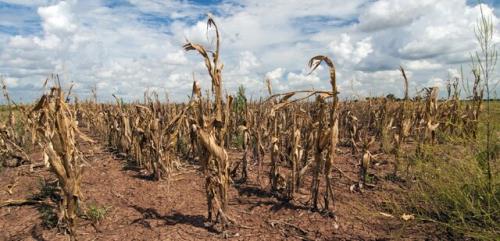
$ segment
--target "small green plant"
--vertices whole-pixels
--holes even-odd
[[[100,206],[96,204],[90,204],[87,209],[85,213],[86,218],[92,222],[92,223],[97,224],[101,222],[106,216],[108,212],[111,207],[108,207]]]
[[[189,150],[188,141],[184,138],[178,138],[176,144],[176,148],[177,150],[181,155],[186,156],[189,154]]]
[[[366,177],[366,181],[365,179],[366,184],[376,184],[377,180],[377,176],[373,174],[367,174]]]
[[[238,88],[237,97],[236,95],[236,100],[234,103],[234,112],[238,113],[242,113],[245,109],[246,108],[247,100],[245,92],[245,87],[242,85],[241,84]]]
[[[41,201],[49,198],[52,202],[56,203],[61,200],[60,195],[60,191],[57,185],[57,181],[49,182],[42,178],[38,179],[38,193],[34,193],[30,199],[37,200]],[[42,225],[46,228],[50,229],[56,227],[58,223],[58,217],[54,207],[50,205],[42,204],[36,207],[42,221]]]
[[[240,133],[233,135],[232,140],[232,141],[231,145],[240,149],[244,149],[243,144],[244,146],[244,135],[241,133]]]
[[[42,178],[40,178],[38,183],[39,189],[39,193],[35,194],[32,198],[42,200],[48,198],[49,198],[54,201],[58,201],[60,199],[59,194],[59,189],[57,186],[57,182],[48,182]]]
[[[42,220],[42,223],[43,227],[50,229],[56,227],[58,223],[58,220],[56,212],[54,211],[54,207],[47,205],[41,205],[37,207],[37,209],[38,211]]]

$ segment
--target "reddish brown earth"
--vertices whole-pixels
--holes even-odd
[[[109,208],[104,220],[95,225],[90,221],[82,218],[78,220],[78,240],[213,240],[226,238],[232,240],[446,240],[446,235],[434,226],[413,220],[405,221],[400,218],[400,214],[387,215],[387,203],[400,197],[405,188],[383,178],[392,167],[388,164],[375,165],[371,171],[376,174],[378,180],[374,187],[360,192],[353,192],[349,189],[357,175],[356,159],[345,149],[339,149],[342,153],[338,159],[336,167],[343,170],[345,177],[336,171],[334,176],[335,208],[335,218],[323,216],[319,213],[310,211],[307,207],[309,183],[308,179],[293,202],[284,204],[268,194],[267,177],[263,176],[261,185],[257,185],[256,168],[251,165],[250,178],[247,184],[231,187],[230,194],[229,216],[236,220],[238,224],[221,233],[205,225],[206,205],[203,176],[196,165],[185,165],[175,173],[169,185],[164,181],[149,180],[143,171],[127,166],[127,161],[116,156],[101,145],[81,145],[89,164],[83,177],[82,188],[84,196],[82,207],[84,211],[90,204]],[[67,236],[58,232],[58,228],[49,228],[44,225],[45,216],[53,208],[38,205],[0,207],[0,240],[68,240]],[[17,168],[6,168],[0,174],[0,203],[6,200],[28,198],[40,193],[42,180],[49,183],[56,179],[49,171],[39,168],[30,173],[28,166],[22,166]],[[242,154],[231,150],[231,160],[238,160]],[[11,183],[16,183],[10,195],[7,190]],[[33,154],[35,161],[41,161],[40,154]]]

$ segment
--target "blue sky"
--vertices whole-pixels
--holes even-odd
[[[66,0],[0,0],[0,74],[10,87],[12,95],[18,100],[29,101],[40,95],[40,86],[50,73],[59,73],[66,84],[75,83],[75,93],[84,98],[89,95],[90,87],[97,86],[100,99],[109,101],[112,92],[130,100],[139,99],[147,89],[168,93],[172,99],[182,101],[189,94],[193,73],[206,89],[210,85],[201,58],[194,53],[185,53],[181,47],[186,39],[212,47],[213,32],[206,33],[206,13],[214,14],[222,35],[222,53],[224,85],[227,92],[232,93],[241,85],[245,85],[249,94],[256,98],[265,92],[264,79],[271,79],[275,91],[328,88],[325,70],[309,74],[306,64],[309,58],[318,54],[330,55],[337,65],[340,91],[344,98],[403,93],[398,66],[403,65],[411,77],[411,92],[430,86],[444,87],[447,79],[457,77],[461,66],[469,79],[470,53],[477,50],[473,29],[479,13],[479,5],[473,0],[365,0],[312,0],[308,1],[280,0],[241,0]],[[497,30],[499,29],[500,0],[484,0],[483,10],[492,18]],[[498,32],[493,41],[500,42]]]
[[[35,34],[41,32],[41,28],[40,24],[41,20],[39,16],[37,15],[35,7],[25,6],[14,4],[4,2],[0,1],[0,16],[2,16],[0,20],[0,32],[10,35],[18,35]]]

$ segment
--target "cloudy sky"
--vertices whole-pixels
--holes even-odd
[[[103,0],[69,0],[65,1],[43,0],[0,0],[0,72],[10,88],[14,98],[19,101],[29,101],[40,95],[43,82],[50,73],[59,73],[66,85],[75,82],[76,93],[83,98],[88,97],[91,86],[97,86],[100,100],[109,100],[112,92],[129,100],[140,99],[146,89],[155,90],[161,93],[167,92],[171,99],[179,101],[187,100],[194,75],[205,88],[209,87],[208,77],[200,56],[193,52],[184,52],[181,47],[187,40],[213,47],[213,32],[206,32],[206,13],[212,13],[221,31],[224,89],[233,94],[239,85],[244,85],[249,95],[256,98],[265,94],[264,78],[271,78],[275,92],[303,89],[329,89],[325,68],[310,75],[306,65],[310,57],[320,54],[331,56],[337,66],[339,87],[343,97],[384,95],[388,93],[402,95],[402,81],[398,68],[399,64],[406,68],[411,80],[411,92],[429,86],[444,86],[446,80],[457,75],[461,65],[469,77],[470,54],[478,48],[474,35],[474,26],[481,10],[476,0],[310,0],[306,1],[284,0]],[[496,29],[499,33],[500,0],[486,0],[482,6],[485,13],[492,17]],[[498,32],[494,40],[500,42]]]

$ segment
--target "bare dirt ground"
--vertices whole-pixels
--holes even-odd
[[[268,191],[266,171],[263,172],[262,183],[258,185],[255,165],[250,167],[249,181],[243,185],[233,185],[230,190],[229,216],[236,220],[238,224],[221,233],[205,225],[206,207],[203,176],[197,165],[186,165],[174,174],[169,184],[165,181],[152,181],[143,170],[132,167],[101,144],[80,146],[89,162],[81,184],[84,197],[82,204],[83,211],[92,204],[106,208],[107,212],[104,219],[97,225],[83,218],[78,221],[78,240],[216,240],[220,239],[241,240],[440,240],[449,239],[444,232],[431,224],[413,220],[405,221],[398,215],[388,215],[387,203],[399,198],[405,186],[383,179],[392,167],[387,163],[374,166],[371,171],[377,176],[375,186],[360,192],[352,192],[349,188],[357,176],[357,162],[347,149],[340,148],[341,153],[336,166],[343,171],[343,176],[337,170],[334,175],[335,209],[335,218],[322,216],[319,212],[313,212],[308,208],[309,190],[310,180],[306,180],[296,200],[290,203],[282,203],[270,195]],[[34,205],[0,207],[0,240],[66,240],[69,239],[56,228],[47,227],[47,221],[54,212],[54,206]],[[7,168],[0,175],[0,203],[6,200],[27,198],[45,195],[43,182],[47,187],[57,179],[48,171],[40,168],[31,173],[27,165],[16,168]],[[233,150],[230,155],[232,160],[238,160],[242,154]],[[37,162],[41,161],[41,155],[37,152],[32,156]]]

